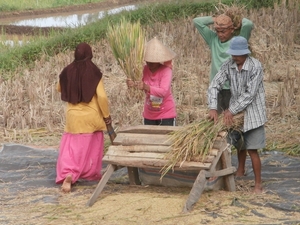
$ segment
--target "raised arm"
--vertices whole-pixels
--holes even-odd
[[[203,17],[198,17],[193,19],[193,21],[194,25],[207,44],[210,45],[213,36],[216,36],[216,33],[209,28],[209,24],[210,25],[214,23],[213,17],[211,16],[207,16]]]

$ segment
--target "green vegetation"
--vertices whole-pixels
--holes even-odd
[[[100,2],[104,0],[12,0],[14,1],[6,0],[0,0],[0,12],[8,11],[29,10],[52,8],[70,5],[78,5],[82,4]]]

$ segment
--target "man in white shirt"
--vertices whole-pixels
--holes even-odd
[[[261,170],[261,161],[257,150],[265,147],[265,134],[264,125],[267,120],[266,113],[265,94],[263,82],[263,69],[261,63],[256,59],[250,56],[247,40],[241,36],[237,36],[232,39],[227,53],[231,55],[231,59],[227,60],[221,67],[220,71],[216,75],[209,86],[208,93],[209,117],[216,122],[218,120],[217,105],[217,99],[218,93],[222,90],[223,84],[228,80],[230,84],[231,97],[228,109],[224,111],[224,123],[229,126],[233,124],[234,115],[244,111],[244,124],[240,131],[230,131],[228,137],[229,142],[237,148],[238,152],[238,162],[239,162],[236,176],[243,176],[245,171],[245,160],[248,152],[251,158],[255,179],[254,193],[262,193]]]

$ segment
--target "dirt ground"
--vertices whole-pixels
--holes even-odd
[[[251,169],[251,162],[247,159],[247,176],[242,179],[236,180],[236,192],[230,192],[222,190],[211,191],[207,188],[191,211],[187,213],[181,212],[188,197],[191,187],[166,187],[150,185],[129,185],[126,169],[122,168],[114,173],[93,205],[89,208],[86,205],[96,187],[97,182],[90,182],[80,181],[75,184],[70,194],[63,194],[60,190],[60,185],[54,184],[57,150],[49,148],[33,148],[21,145],[5,145],[0,155],[0,225],[62,224],[67,225],[97,224],[102,225],[183,225],[218,224],[226,225],[239,224],[284,224],[293,225],[300,224],[300,209],[299,202],[300,198],[298,185],[299,179],[300,159],[287,157],[277,153],[262,155],[264,192],[263,194],[255,195],[250,192],[253,185],[253,173]],[[237,159],[233,156],[233,166]]]

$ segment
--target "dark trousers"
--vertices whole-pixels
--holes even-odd
[[[165,119],[156,120],[152,120],[146,119],[144,117],[144,125],[155,125],[170,126],[175,126],[175,118]]]
[[[231,96],[231,93],[229,89],[225,89],[221,90],[218,94],[218,103],[217,107],[218,114],[220,114],[225,111],[225,110],[229,108],[229,104]]]

